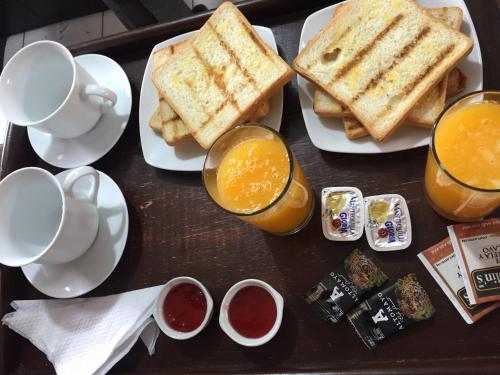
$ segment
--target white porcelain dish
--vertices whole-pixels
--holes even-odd
[[[313,144],[318,148],[325,151],[362,154],[371,153],[384,153],[405,150],[428,145],[430,140],[430,130],[413,126],[403,126],[396,130],[389,139],[382,143],[377,142],[370,137],[363,138],[356,140],[350,140],[346,137],[341,120],[337,118],[331,118],[319,117],[313,110],[313,100],[315,85],[298,75],[298,89],[303,117],[310,138]],[[482,61],[478,38],[470,15],[466,5],[463,0],[416,0],[419,4],[425,7],[448,7],[452,6],[459,7],[463,10],[463,20],[461,31],[473,39],[474,47],[471,53],[458,66],[467,78],[465,90],[460,95],[469,92],[481,90],[483,86]],[[299,50],[302,50],[308,41],[331,19],[335,9],[340,3],[320,10],[309,16],[304,23],[299,44]],[[448,102],[452,101],[456,98],[450,98]]]
[[[172,279],[166,283],[157,298],[155,304],[153,315],[155,320],[163,333],[172,338],[178,340],[185,340],[194,337],[204,329],[210,320],[213,312],[213,300],[209,292],[203,284],[194,278],[182,276]],[[199,288],[203,292],[206,302],[207,307],[205,317],[199,327],[192,331],[188,332],[182,332],[172,329],[166,322],[163,313],[163,307],[165,299],[167,295],[173,287],[184,283],[193,284]]]
[[[155,167],[168,170],[185,171],[201,171],[203,167],[206,151],[194,141],[187,141],[175,146],[170,146],[165,143],[161,136],[157,135],[148,125],[151,116],[157,108],[159,99],[157,91],[151,80],[152,66],[152,54],[157,50],[189,38],[197,31],[192,31],[172,38],[158,44],[154,47],[148,60],[144,74],[141,88],[139,110],[139,122],[141,142],[142,149],[145,161],[149,164]],[[270,99],[270,113],[258,122],[279,131],[281,123],[283,104],[283,90],[281,87]],[[253,26],[256,31],[263,40],[274,50],[278,53],[276,42],[271,29],[260,26]]]
[[[237,283],[230,288],[224,297],[220,308],[219,323],[222,329],[232,340],[241,345],[249,347],[253,347],[263,345],[272,339],[276,334],[280,328],[283,316],[284,301],[282,296],[272,287],[268,284],[260,280],[254,279],[246,279]],[[273,298],[276,305],[276,311],[277,313],[275,323],[268,333],[259,338],[248,338],[241,335],[234,329],[230,323],[228,313],[230,303],[232,299],[238,291],[249,286],[256,286],[265,289]]]

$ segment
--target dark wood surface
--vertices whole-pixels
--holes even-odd
[[[217,308],[229,287],[241,279],[259,278],[272,284],[285,298],[284,320],[278,335],[267,345],[257,348],[244,348],[231,341],[219,327],[216,313],[205,331],[193,339],[183,342],[174,341],[163,335],[158,339],[155,356],[149,357],[141,343],[136,344],[129,354],[114,367],[112,373],[243,373],[316,372],[381,374],[408,373],[417,374],[500,373],[500,312],[493,313],[471,327],[465,323],[417,258],[417,253],[444,238],[448,222],[435,214],[425,202],[422,182],[427,148],[381,155],[354,155],[322,152],[312,145],[306,131],[300,109],[295,79],[286,86],[282,131],[312,184],[317,196],[323,186],[358,186],[365,195],[400,192],[407,200],[413,222],[413,244],[406,250],[395,253],[376,253],[370,250],[364,238],[351,244],[326,241],[321,232],[319,203],[309,225],[297,235],[283,238],[268,235],[224,213],[212,204],[202,186],[200,173],[169,172],[148,166],[143,160],[138,129],[138,103],[141,80],[149,52],[157,41],[199,26],[205,16],[198,16],[190,20],[147,28],[142,33],[132,32],[128,46],[123,36],[76,47],[73,51],[105,53],[120,63],[129,77],[133,90],[132,114],[126,131],[115,147],[93,166],[111,176],[122,189],[127,201],[130,217],[130,233],[123,257],[109,279],[87,296],[100,296],[160,284],[175,276],[188,275],[200,279],[211,292]],[[392,281],[408,272],[415,272],[429,293],[437,311],[434,318],[410,328],[385,342],[374,352],[367,351],[346,320],[335,325],[321,321],[303,301],[303,293],[343,259],[354,246],[364,249],[379,262]],[[260,16],[257,7],[246,7],[252,23],[272,27],[282,56],[290,63],[296,55],[301,28],[305,17],[328,2],[282,1],[264,2]],[[500,11],[496,0],[469,0],[468,5],[477,29],[484,61],[484,87],[498,89],[500,85],[499,61]],[[41,352],[28,342],[3,326],[0,332],[0,357],[3,373],[51,373],[54,369]],[[2,177],[23,166],[41,166],[53,172],[59,171],[40,161],[29,146],[24,128],[10,127],[1,170]],[[14,299],[44,298],[24,278],[20,269],[1,268],[1,289],[2,315],[9,310],[8,303]]]

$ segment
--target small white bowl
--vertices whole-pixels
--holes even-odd
[[[203,330],[208,323],[212,315],[213,309],[213,301],[211,296],[203,284],[194,278],[182,276],[183,277],[177,277],[167,282],[156,299],[153,316],[161,330],[168,336],[174,339],[181,340],[185,340],[193,337]],[[176,286],[183,283],[187,283],[195,285],[202,291],[206,300],[207,309],[204,319],[198,328],[189,332],[182,332],[172,329],[166,322],[164,318],[163,311],[164,300],[171,289]]]
[[[271,340],[275,336],[281,325],[283,315],[284,301],[282,296],[272,287],[268,284],[260,280],[254,279],[246,279],[237,283],[230,288],[224,297],[220,308],[219,323],[223,331],[233,340],[239,344],[244,346],[251,347],[259,346],[264,344]],[[232,299],[239,290],[249,286],[257,286],[267,290],[273,298],[276,305],[276,309],[277,313],[275,323],[268,333],[259,338],[248,338],[241,335],[231,326],[228,314],[229,305]]]

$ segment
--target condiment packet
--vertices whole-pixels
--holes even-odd
[[[470,325],[500,306],[500,302],[492,302],[479,305],[471,305],[466,291],[463,278],[449,237],[434,245],[418,254],[419,258],[446,295],[463,318]]]
[[[409,274],[397,280],[395,284],[377,293],[361,303],[360,305],[348,313],[348,318],[358,335],[370,350],[376,347],[378,343],[386,338],[391,336],[415,323],[429,318],[433,315],[435,311],[428,295],[416,278],[415,274]]]
[[[451,242],[464,278],[465,287],[471,304],[481,304],[487,302],[500,300],[500,218],[494,218],[476,223],[464,224],[459,224],[448,226]]]
[[[371,248],[376,251],[392,251],[405,249],[410,246],[412,239],[412,233],[410,216],[406,201],[401,195],[395,194],[386,194],[382,195],[364,197],[365,209],[365,230],[368,242]]]
[[[322,226],[325,237],[330,240],[337,241],[355,241],[361,237],[364,229],[364,218],[363,197],[361,191],[354,187],[327,187],[322,190]]]
[[[381,286],[388,278],[375,263],[358,249],[354,249],[335,270],[326,275],[319,283],[306,293],[305,298],[306,302],[314,307],[321,318],[336,323],[352,307],[359,302],[361,296],[375,287]]]

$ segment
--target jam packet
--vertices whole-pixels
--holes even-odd
[[[365,230],[368,242],[371,248],[376,251],[392,251],[405,249],[410,246],[412,239],[412,235],[411,222],[408,208],[405,200],[401,195],[395,194],[387,194],[383,195],[364,197],[365,209]]]
[[[476,223],[464,224],[459,224],[448,226],[451,242],[464,278],[465,287],[471,304],[481,304],[487,302],[500,300],[500,218],[493,218]]]
[[[492,302],[479,305],[471,305],[465,287],[463,278],[449,237],[434,245],[418,254],[419,258],[441,288],[465,321],[469,324],[473,323],[497,308],[500,307],[500,302]]]
[[[325,237],[330,240],[337,241],[355,241],[361,237],[364,229],[364,218],[363,197],[361,191],[354,187],[330,187],[322,189],[322,226]]]
[[[324,277],[319,283],[306,293],[305,298],[306,302],[314,307],[322,319],[337,323],[342,316],[352,307],[359,302],[361,296],[375,287],[381,286],[388,278],[375,263],[358,249],[354,249],[336,269]]]
[[[428,319],[433,315],[435,311],[428,295],[416,278],[415,274],[409,274],[397,280],[395,284],[375,294],[363,302],[357,307],[348,313],[348,318],[357,333],[364,343],[370,350],[376,347],[378,343],[386,338],[391,336],[413,324],[422,320]]]

